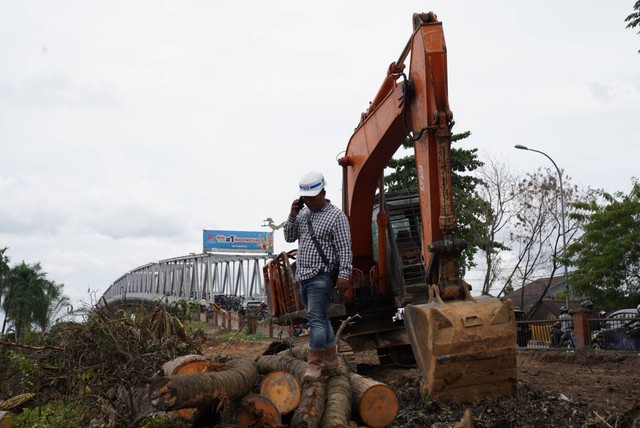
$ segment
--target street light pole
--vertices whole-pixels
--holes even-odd
[[[559,178],[560,190],[561,212],[561,222],[563,246],[563,252],[566,257],[566,251],[567,247],[566,242],[565,215],[565,209],[563,185],[562,174],[560,170],[555,162],[550,156],[545,153],[541,151],[529,148],[523,145],[518,145],[513,146],[517,149],[530,151],[538,153],[543,155],[551,161],[555,168],[557,172]],[[567,263],[565,262],[563,263],[564,271],[564,279],[567,291],[566,298],[566,306],[569,310],[569,304],[570,290],[568,278]]]

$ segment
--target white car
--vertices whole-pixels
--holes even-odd
[[[244,309],[259,308],[262,304],[262,300],[258,299],[247,299],[243,301],[242,305]]]

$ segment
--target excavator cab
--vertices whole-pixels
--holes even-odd
[[[422,246],[420,212],[418,197],[416,191],[397,191],[384,195],[384,210],[389,218],[387,233],[387,267],[389,265],[387,281],[390,285],[391,293],[394,297],[395,306],[401,307],[410,302],[418,302],[417,295],[423,294],[422,302],[427,303],[428,297],[424,290],[426,283],[426,272],[421,253]],[[372,231],[372,242],[374,250],[374,260],[378,265],[378,231],[376,225],[376,219],[380,211],[380,205],[377,200],[373,210]]]

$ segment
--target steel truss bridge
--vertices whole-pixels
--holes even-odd
[[[103,299],[110,304],[149,304],[160,301],[169,302],[192,298],[198,300],[202,298],[211,299],[217,294],[253,296],[261,296],[265,295],[262,267],[272,256],[267,254],[249,255],[203,253],[168,259],[144,265],[127,272],[110,285],[101,298],[100,303]]]

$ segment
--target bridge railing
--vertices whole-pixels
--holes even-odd
[[[265,254],[250,255],[246,254],[224,254],[202,253],[162,260],[138,267],[124,274],[111,284],[102,296],[108,303],[125,300],[136,300],[157,301],[164,298],[168,301],[192,298],[199,299],[209,299],[218,294],[257,296],[265,294],[262,267],[273,256]]]

